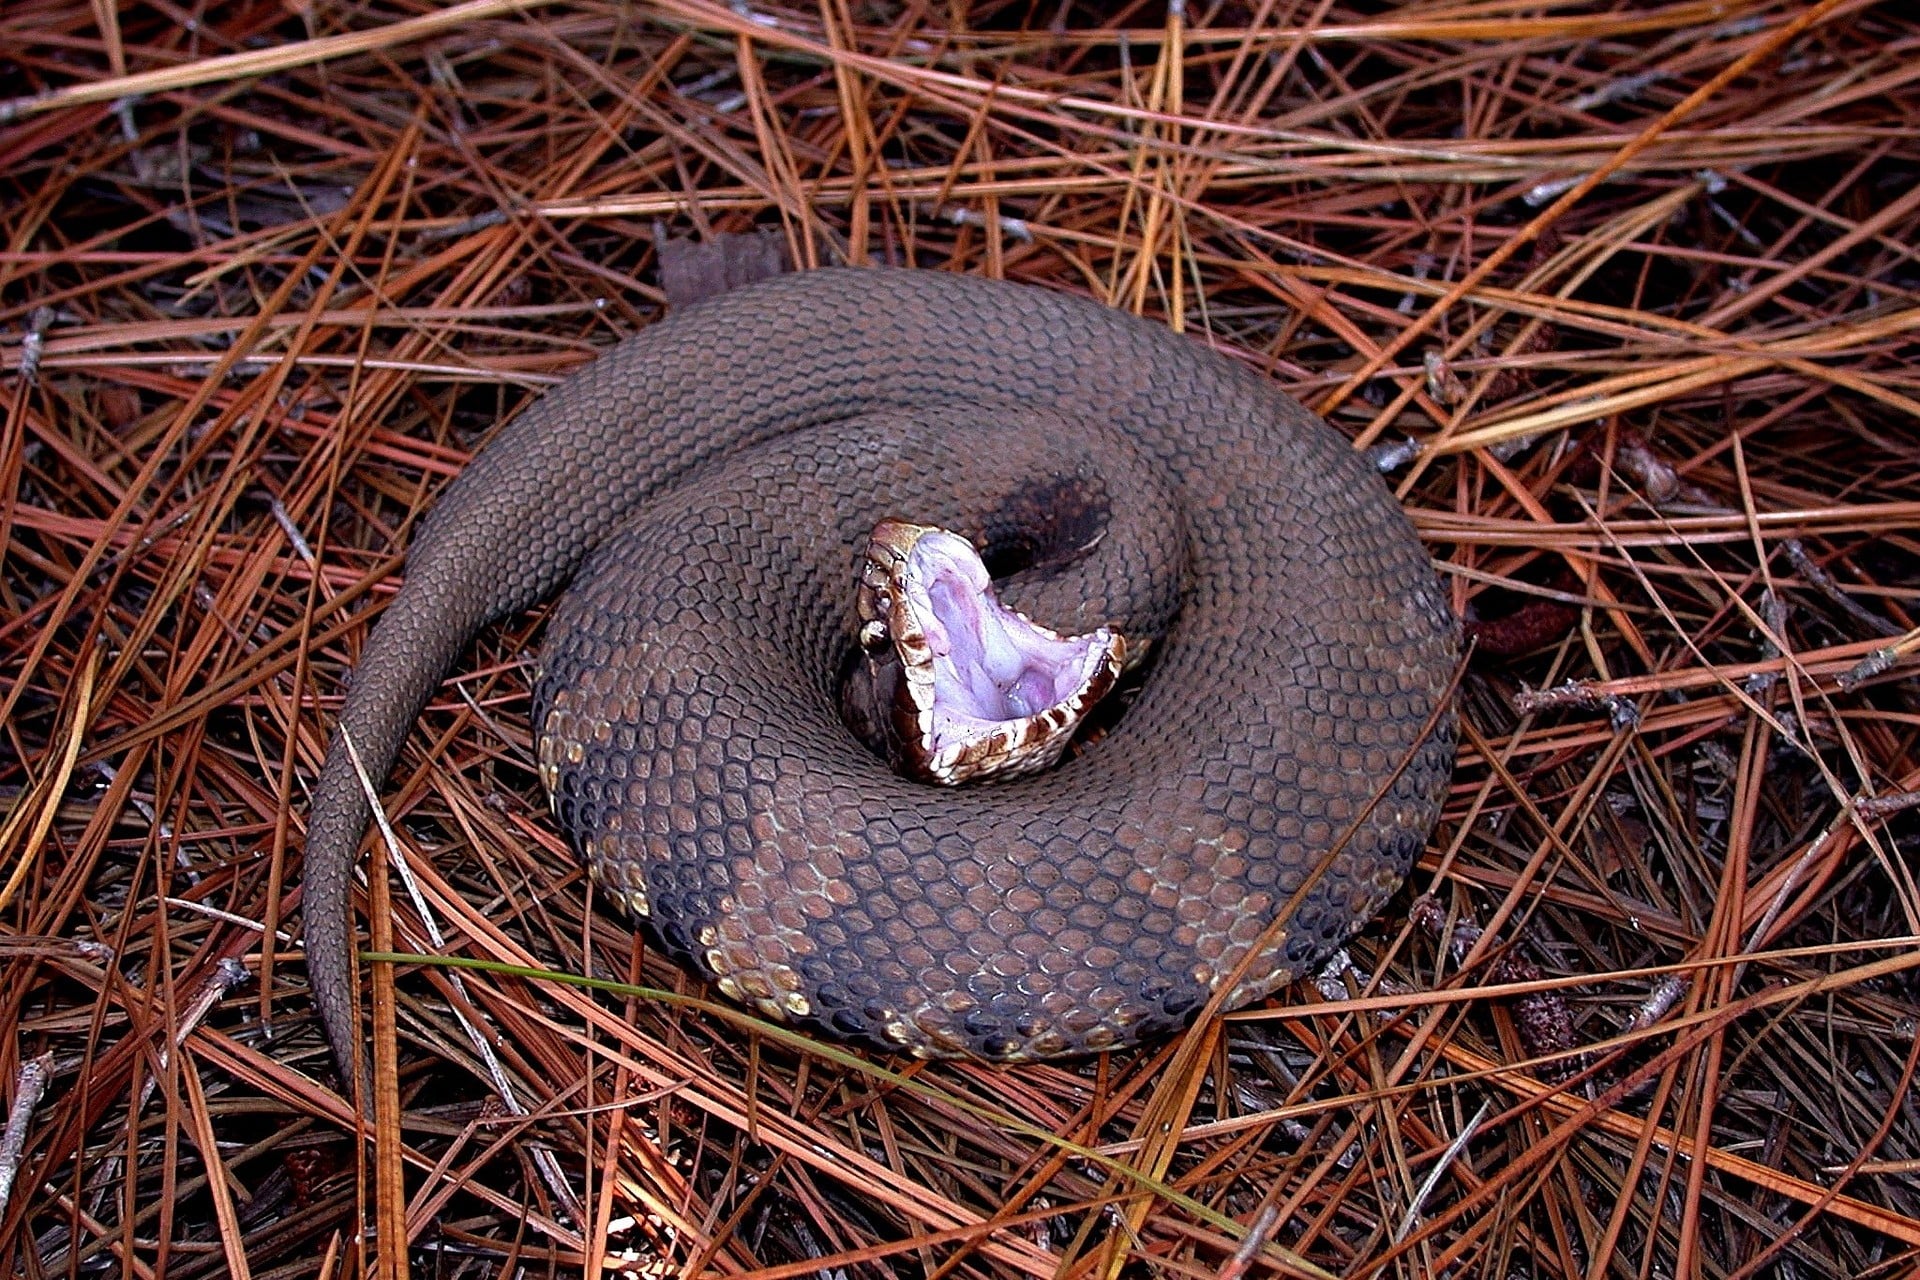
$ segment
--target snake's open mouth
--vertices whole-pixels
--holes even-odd
[[[868,655],[892,753],[905,771],[921,780],[948,784],[1035,772],[1055,763],[1088,712],[1111,689],[1123,666],[1126,646],[1122,635],[1105,626],[1082,636],[1063,636],[1000,604],[986,568],[970,541],[944,530],[888,518],[875,526],[861,571],[858,601],[862,646]]]

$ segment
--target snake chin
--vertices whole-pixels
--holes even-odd
[[[1126,662],[1127,641],[1109,626],[1078,636],[1064,636],[999,603],[986,565],[970,541],[945,530],[888,518],[875,526],[860,573],[858,607],[867,666],[865,695],[885,739],[885,753],[908,777],[945,785],[1033,773],[1054,765],[1095,706],[1111,691]]]

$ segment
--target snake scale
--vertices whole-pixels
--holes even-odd
[[[312,799],[304,874],[309,977],[335,1056],[350,1062],[359,1033],[349,882],[370,810],[340,734],[378,784],[428,698],[478,630],[573,583],[552,616],[535,688],[534,726],[554,810],[603,886],[641,917],[673,956],[767,1014],[889,1049],[1010,1061],[1100,1050],[1180,1027],[1225,983],[1236,1006],[1292,980],[1370,918],[1397,889],[1434,821],[1453,758],[1449,690],[1458,630],[1429,560],[1382,482],[1333,430],[1255,373],[1166,328],[1067,295],[937,272],[841,268],[782,276],[705,301],[623,341],[520,413],[446,490],[409,551],[406,580],[368,640]],[[840,710],[840,683],[855,645],[855,553],[878,518],[942,522],[1009,566],[1009,598],[1050,627],[1111,624],[1139,633],[1152,657],[1133,702],[1099,739],[1040,775],[947,790],[905,780],[853,737]]]

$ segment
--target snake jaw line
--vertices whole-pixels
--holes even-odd
[[[967,539],[943,529],[888,517],[875,526],[858,574],[859,640],[868,660],[875,701],[887,708],[890,753],[909,777],[945,785],[1035,773],[1057,762],[1090,711],[1111,691],[1127,660],[1127,640],[1109,626],[1079,636],[1064,636],[1001,604],[979,553]]]

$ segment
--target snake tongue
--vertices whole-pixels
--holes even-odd
[[[862,569],[859,594],[861,636],[878,688],[885,688],[890,752],[912,777],[945,784],[1032,773],[1055,763],[1088,712],[1110,690],[1124,663],[1125,640],[1106,626],[1082,636],[1063,636],[1000,604],[987,571],[970,541],[944,530],[888,518],[874,528]]]

